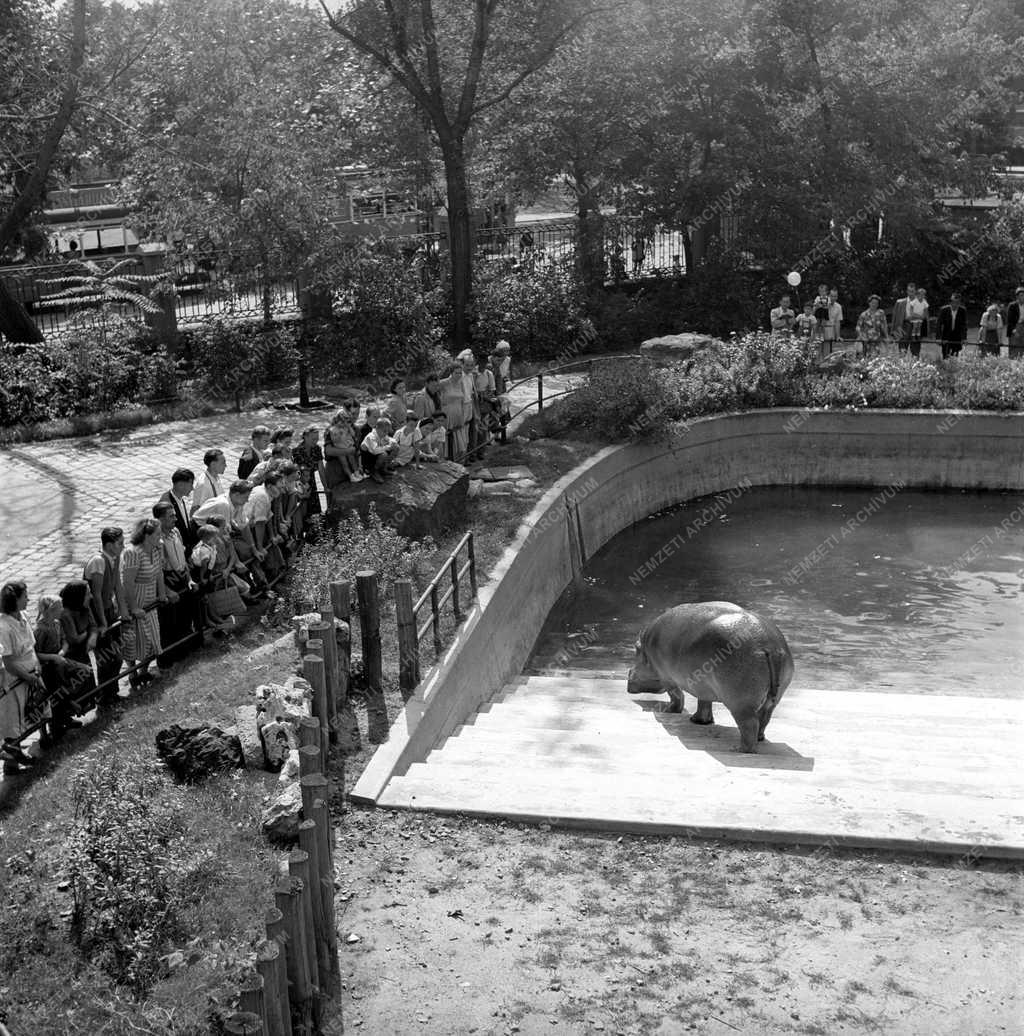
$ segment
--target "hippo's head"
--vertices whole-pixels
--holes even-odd
[[[635,646],[636,653],[633,667],[629,669],[627,677],[627,693],[631,694],[650,693],[656,693],[662,690],[662,681],[649,662],[643,644],[643,635],[637,638]]]

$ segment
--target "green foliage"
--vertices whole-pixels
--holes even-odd
[[[269,328],[256,324],[242,324],[221,320],[213,320],[183,337],[185,348],[193,363],[196,375],[202,380],[204,391],[212,395],[229,395],[235,390],[282,383],[292,379],[297,369],[298,353],[298,331],[291,326],[279,324]]]
[[[311,330],[310,337],[310,357],[319,374],[331,380],[339,380],[353,374],[376,375],[393,370],[395,377],[426,366],[442,334],[436,327],[432,303],[437,305],[433,290],[427,290],[419,261],[411,261],[392,243],[364,243],[360,246],[344,249],[329,270],[327,284],[334,296],[334,317]]]
[[[1024,410],[1024,363],[994,357],[956,358],[936,363],[881,357],[853,359],[835,369],[817,363],[815,347],[789,337],[758,332],[699,351],[687,362],[656,367],[645,361],[614,361],[596,365],[588,384],[558,402],[537,422],[542,433],[568,436],[581,433],[609,441],[657,434],[675,422],[723,412],[774,407]]]
[[[72,886],[74,903],[70,937],[87,958],[104,969],[116,983],[129,987],[136,999],[142,999],[161,975],[161,956],[188,934],[183,919],[201,889],[208,885],[216,872],[216,861],[192,845],[188,812],[171,794],[171,781],[149,756],[138,750],[135,757],[94,752],[83,764],[74,787],[75,826],[62,851],[62,865]]]
[[[153,332],[140,322],[116,318],[97,323],[83,323],[73,328],[67,338],[39,347],[0,347],[0,425],[7,427],[18,424],[29,424],[91,412],[130,409],[148,401],[173,399],[177,396],[177,370]]]
[[[288,579],[288,598],[290,605],[298,611],[304,610],[312,602],[316,607],[331,581],[346,580],[354,584],[357,571],[372,570],[377,573],[382,596],[388,597],[395,580],[408,578],[419,588],[432,574],[427,567],[436,546],[429,536],[421,541],[411,541],[383,522],[371,503],[366,521],[354,509],[332,529],[319,519],[319,535],[313,543],[307,545],[290,569]]]
[[[479,264],[476,271],[475,322],[474,338],[485,350],[504,337],[514,343],[517,358],[531,360],[552,358],[575,342],[589,343],[594,337],[594,328],[586,315],[583,300],[571,264],[541,256],[514,263],[491,262]]]

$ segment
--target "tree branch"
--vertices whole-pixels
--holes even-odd
[[[56,114],[44,136],[33,168],[24,186],[0,224],[0,256],[7,251],[21,227],[40,199],[62,138],[74,114],[86,48],[86,0],[75,0],[72,12],[72,39],[65,82]]]

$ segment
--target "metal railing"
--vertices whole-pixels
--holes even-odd
[[[520,379],[509,386],[506,392],[535,380],[537,384],[537,398],[521,407],[510,415],[509,423],[527,411],[536,406],[538,414],[543,412],[545,404],[575,392],[584,384],[584,379],[576,384],[572,384],[560,391],[545,395],[544,380],[546,376],[580,367],[586,367],[586,375],[590,374],[594,364],[608,361],[631,360],[635,362],[638,358],[637,353],[603,355],[583,358],[555,366],[547,365],[534,374]]]
[[[471,601],[476,599],[478,589],[473,531],[469,531],[463,536],[415,603],[412,598],[410,585],[406,580],[396,584],[396,606],[399,646],[399,678],[401,690],[412,691],[420,681],[420,645],[431,629],[435,657],[440,657],[444,647],[441,629],[442,610],[450,599],[452,603],[452,613],[456,624],[461,623],[466,615],[460,596],[460,583],[468,575]],[[420,624],[421,613],[429,607],[430,615]],[[459,557],[465,547],[466,560],[460,567]],[[441,592],[441,586],[446,583],[448,588]]]

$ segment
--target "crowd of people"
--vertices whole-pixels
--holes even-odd
[[[81,577],[71,580],[55,595],[38,599],[34,624],[29,621],[29,586],[17,578],[0,586],[0,757],[6,773],[19,773],[36,763],[22,742],[37,729],[44,749],[82,723],[81,716],[95,707],[101,715],[115,707],[123,694],[120,681],[127,676],[130,692],[161,678],[169,667],[203,643],[207,633],[223,636],[249,607],[269,595],[303,542],[311,520],[340,485],[369,478],[381,483],[397,468],[448,459],[463,462],[478,458],[494,438],[504,439],[509,417],[510,347],[501,341],[484,361],[465,349],[448,370],[428,376],[420,390],[408,396],[404,379],[394,379],[384,405],[369,405],[361,422],[359,402],[347,398],[325,431],[313,424],[303,429],[256,427],[242,451],[234,479],[228,478],[225,450],[213,446],[204,453],[202,473],[183,467],[170,474],[170,486],[128,532],[112,525],[100,530],[98,549],[83,563]]]
[[[880,295],[872,294],[856,322],[856,338],[864,355],[876,354],[884,343],[895,342],[901,353],[919,358],[923,340],[932,340],[940,343],[943,359],[958,355],[969,337],[968,315],[960,292],[952,292],[947,303],[932,315],[926,289],[907,283],[905,294],[895,301],[890,319],[882,308]],[[773,331],[788,332],[817,344],[821,357],[833,352],[842,338],[843,310],[837,289],[821,284],[814,299],[805,303],[799,313],[792,307],[792,297],[785,293],[770,314],[770,324]],[[987,300],[977,328],[976,341],[981,355],[999,355],[1001,347],[1007,346],[1010,358],[1024,359],[1024,322],[1021,317],[1024,300],[1024,287],[1018,287],[1012,302],[1006,305],[993,298]]]

